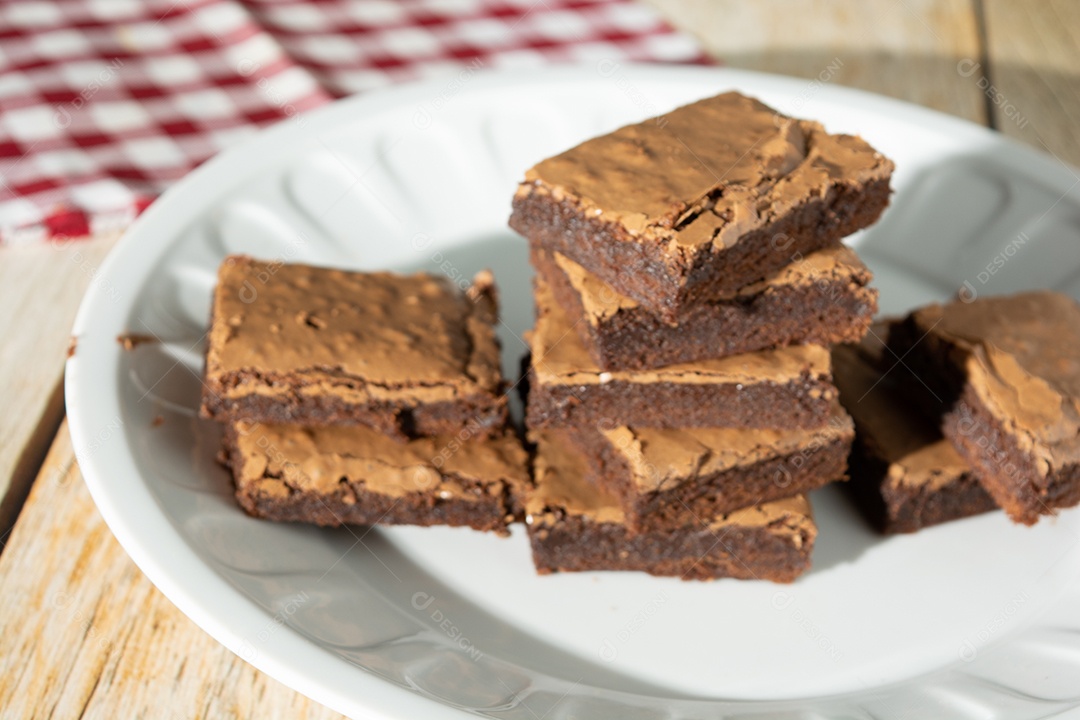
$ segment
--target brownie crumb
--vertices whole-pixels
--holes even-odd
[[[130,351],[141,345],[160,342],[158,338],[152,335],[136,333],[125,333],[116,338],[125,351]]]

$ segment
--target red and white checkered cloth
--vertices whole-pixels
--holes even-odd
[[[93,234],[126,226],[158,194],[198,164],[261,127],[342,96],[405,80],[453,72],[470,63],[487,67],[533,66],[553,61],[628,60],[682,62],[709,62],[694,39],[669,27],[650,9],[631,0],[140,0],[23,0],[0,4],[0,245]]]

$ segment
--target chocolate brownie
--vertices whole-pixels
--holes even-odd
[[[889,347],[951,407],[944,419],[944,433],[975,471],[990,496],[1017,522],[1032,525],[1043,515],[1080,503],[1080,304],[1066,295],[1045,291],[932,305],[915,311],[890,331]]]
[[[527,379],[529,390],[525,423],[532,428],[623,424],[633,427],[764,427],[780,429],[819,427],[829,419],[837,392],[831,383],[829,351],[817,345],[796,346],[641,371],[602,371],[593,361],[564,311],[556,304],[546,283],[537,277],[534,291],[539,316],[530,337],[532,354]]]
[[[884,348],[882,340],[889,333],[886,324],[878,324],[860,345],[840,345],[833,348],[834,380],[840,391],[840,400],[855,420],[856,438],[850,462],[850,481],[845,485],[869,520],[884,533],[910,533],[925,527],[994,510],[998,507],[978,481],[970,466],[941,433],[941,417],[928,418],[914,398],[925,390],[910,374],[895,364],[895,359]]]
[[[730,428],[688,428],[678,429],[615,427],[583,428],[567,434],[584,454],[594,483],[613,495],[621,506],[629,533],[660,532],[684,526],[701,525],[704,519],[810,491],[833,481],[845,479],[846,464],[854,434],[851,418],[836,402],[826,425],[810,430],[786,430]]]
[[[531,260],[568,316],[584,318],[575,326],[593,360],[602,370],[636,370],[721,357],[796,344],[829,344],[858,341],[865,334],[877,309],[877,291],[867,285],[873,276],[849,247],[837,245],[813,253],[728,296],[693,307],[673,325],[630,298],[621,295],[565,255],[534,248]]]
[[[619,292],[674,323],[693,305],[724,297],[786,265],[801,255],[827,246],[876,221],[888,203],[893,164],[859,137],[827,134],[819,123],[790,118],[751,98],[730,91],[588,141],[531,168],[515,194],[510,225],[530,241],[574,260]]]
[[[262,422],[316,425],[361,423],[398,437],[451,434],[472,422],[482,434],[499,431],[506,423],[507,407],[496,335],[497,303],[491,273],[480,273],[464,291],[446,277],[422,274],[365,273],[261,261],[234,255],[221,265],[208,340],[202,414],[218,420],[242,419]]]
[[[393,443],[376,431],[363,425],[307,427],[234,421],[226,424],[225,456],[233,474],[237,501],[252,516],[279,521],[294,521],[330,526],[345,524],[394,524],[463,526],[506,533],[506,525],[519,515],[519,499],[529,483],[526,452],[520,440],[512,433],[486,438],[471,438],[467,429],[455,435]]]
[[[549,431],[536,436],[537,447],[534,462],[534,485],[525,498],[525,516],[536,568],[540,574],[564,571],[629,570],[700,580],[726,577],[791,582],[809,567],[810,555],[817,532],[806,497],[798,496],[741,510],[725,515],[710,516],[699,525],[662,532],[630,533],[622,508],[615,497],[586,481],[586,461],[570,444],[567,431]]]

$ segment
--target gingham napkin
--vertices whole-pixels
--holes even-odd
[[[647,6],[624,0],[25,0],[0,4],[0,245],[88,235],[125,227],[152,199],[198,164],[264,126],[346,95],[409,79],[460,71],[462,66],[487,67],[533,66],[554,61],[621,61],[709,62],[695,40],[674,31]]]

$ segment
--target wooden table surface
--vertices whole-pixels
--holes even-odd
[[[201,631],[154,588],[120,548],[93,505],[76,464],[63,416],[62,375],[71,324],[79,301],[116,238],[102,237],[55,246],[0,249],[0,395],[5,409],[0,422],[0,717],[330,718],[339,716],[257,671]],[[931,107],[992,127],[1075,165],[1080,163],[1080,4],[1069,0],[1023,2],[1019,0],[650,0],[672,23],[698,36],[712,54],[725,64],[854,86]]]

